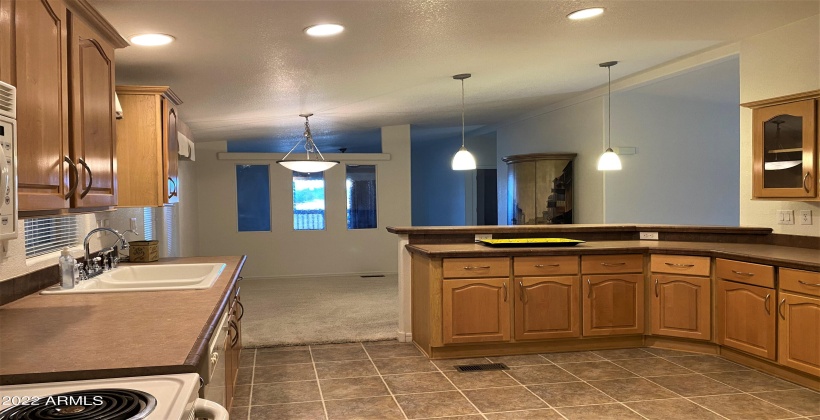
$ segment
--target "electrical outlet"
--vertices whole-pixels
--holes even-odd
[[[657,240],[659,239],[658,232],[640,232],[639,237],[640,240]]]
[[[812,214],[811,210],[800,210],[799,216],[800,218],[800,224],[803,225],[811,225],[812,223]]]
[[[475,234],[475,241],[477,242],[481,240],[487,240],[492,239],[492,234]]]
[[[130,229],[136,231],[137,225],[137,218],[130,218]]]
[[[778,224],[785,225],[792,225],[795,223],[794,212],[793,210],[777,210],[777,220]]]

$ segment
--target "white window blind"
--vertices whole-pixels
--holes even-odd
[[[79,244],[78,227],[78,220],[76,216],[68,216],[64,217],[49,217],[30,219],[25,219],[24,224],[24,229],[26,256],[28,258],[53,252],[61,249],[65,247],[70,247]]]
[[[154,225],[153,208],[149,207],[145,207],[143,213],[144,219],[143,228],[143,232],[142,232],[144,240],[154,240]]]

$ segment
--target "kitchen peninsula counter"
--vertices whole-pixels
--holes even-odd
[[[33,294],[0,307],[0,385],[165,374],[198,372],[212,334],[231,297],[230,293],[246,260],[245,256],[164,258],[155,264],[225,263],[226,267],[210,289],[194,290],[51,295]]]

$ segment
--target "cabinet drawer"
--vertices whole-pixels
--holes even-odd
[[[443,278],[466,278],[489,277],[508,277],[510,268],[509,258],[503,257],[498,258],[445,258],[443,261]]]
[[[586,274],[607,273],[639,273],[643,271],[643,256],[640,254],[625,254],[623,255],[586,255],[582,256],[581,263],[582,273]]]
[[[798,270],[783,268],[779,268],[780,289],[820,297],[820,272],[813,272]]]
[[[715,277],[768,288],[774,288],[774,267],[770,266],[730,260],[720,259],[716,259],[716,276]]]
[[[514,267],[514,275],[519,276],[538,276],[561,275],[572,275],[578,273],[578,266],[579,256],[537,256],[535,257],[515,257],[513,265]]]
[[[710,276],[710,257],[704,257],[685,256],[669,255],[652,255],[650,264],[651,272],[658,273],[669,273],[690,275],[703,276]]]

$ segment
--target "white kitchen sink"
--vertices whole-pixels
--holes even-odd
[[[147,291],[181,290],[194,289],[206,289],[211,287],[224,269],[226,265],[222,263],[203,263],[201,264],[176,264],[134,265],[122,266],[82,282],[71,289],[62,289],[59,284],[43,290],[40,294],[100,293]]]

